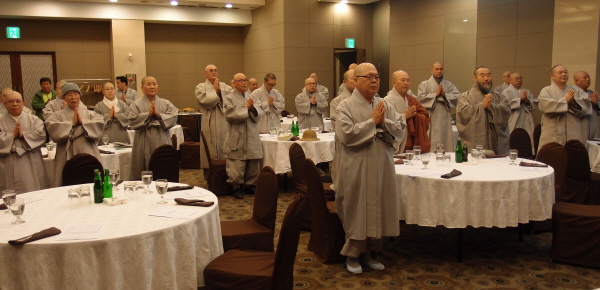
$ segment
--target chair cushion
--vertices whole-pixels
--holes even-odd
[[[242,289],[272,289],[272,280],[274,265],[275,254],[271,252],[266,252],[239,250],[230,250],[209,263],[204,270],[204,278],[207,289],[225,289],[229,290]]]
[[[237,221],[221,221],[221,230],[223,241],[223,246],[225,251],[232,249],[243,249],[270,252],[274,252],[274,232],[268,228],[260,225],[251,220],[241,220]]]

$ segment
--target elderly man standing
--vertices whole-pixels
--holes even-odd
[[[257,79],[253,78],[250,78],[248,81],[248,86],[247,93],[251,94],[253,92],[258,89],[258,83]]]
[[[260,171],[260,165],[263,154],[259,134],[258,125],[261,119],[264,115],[260,100],[251,96],[246,94],[247,86],[247,81],[244,74],[239,73],[234,76],[233,82],[235,87],[233,92],[224,98],[224,103],[225,117],[228,123],[226,134],[226,141],[224,145],[223,152],[226,158],[226,171],[229,178],[227,182],[231,184],[234,190],[233,194],[236,199],[242,199],[244,193],[254,194],[254,185]],[[243,191],[241,185],[245,185]]]
[[[63,100],[62,93],[62,87],[66,82],[65,80],[61,80],[56,83],[55,89],[56,88],[57,95],[55,99],[49,101],[42,110],[43,115],[45,120],[49,118],[55,111],[62,110],[65,104]],[[83,106],[84,106],[82,102],[79,103]]]
[[[344,88],[341,92],[339,96],[336,97],[331,101],[330,106],[331,130],[334,131],[335,129],[335,123],[337,118],[336,109],[340,102],[350,97],[355,89],[354,74],[354,69],[350,69],[344,73],[344,78],[343,82]],[[335,154],[333,160],[331,164],[331,172],[330,172],[333,183],[335,184],[337,179],[337,166],[339,162],[340,154]],[[341,144],[337,135],[334,135],[334,145],[337,152],[337,148],[340,148]]]
[[[590,99],[586,92],[571,86],[567,85],[568,77],[568,72],[567,68],[561,65],[556,65],[552,67],[550,76],[552,81],[551,85],[542,89],[538,98],[539,104],[539,108],[543,113],[541,121],[542,130],[539,145],[539,149],[549,142],[556,142],[563,145],[569,140],[576,139],[585,144],[589,134],[589,118],[593,111]]]
[[[132,148],[131,167],[131,178],[135,180],[141,180],[141,172],[148,169],[150,157],[154,150],[160,146],[166,144],[171,144],[169,129],[176,125],[178,110],[171,102],[158,96],[159,88],[157,81],[153,76],[146,76],[142,79],[141,88],[143,93],[142,97],[138,98],[129,106],[127,114],[130,126],[135,132]]]
[[[298,123],[304,128],[319,127],[323,126],[323,114],[327,111],[328,101],[326,97],[321,93],[317,91],[317,82],[312,78],[307,78],[305,81],[305,88],[303,88],[302,93],[298,94],[295,99],[295,102],[298,113]]]
[[[490,70],[486,67],[480,67],[475,70],[473,78],[474,84],[470,90],[462,93],[459,97],[456,112],[456,122],[459,133],[462,140],[472,145],[469,146],[483,145],[485,149],[491,149],[497,154],[508,154],[509,148],[509,142],[508,121],[510,114],[510,103],[508,99],[502,95],[498,94],[491,90],[492,84],[492,78]]]
[[[404,71],[400,70],[393,73],[393,88],[384,99],[390,102],[398,113],[404,116],[404,119],[407,124],[407,128],[406,133],[402,139],[394,142],[395,153],[401,153],[408,149],[412,149],[414,145],[422,146],[422,152],[427,153],[430,149],[430,144],[428,136],[429,124],[429,113],[417,100],[409,89],[410,85],[410,76]]]
[[[431,144],[444,144],[444,148],[449,151],[453,150],[454,144],[452,132],[452,114],[451,109],[455,107],[460,93],[456,86],[444,78],[444,68],[441,63],[437,62],[432,65],[431,72],[431,77],[427,80],[420,83],[418,87],[418,94],[417,99],[430,113],[429,137]]]
[[[592,139],[600,136],[600,128],[598,124],[598,115],[600,115],[600,108],[598,104],[599,96],[598,91],[592,91],[588,89],[590,87],[591,81],[590,77],[588,73],[584,71],[579,71],[574,74],[574,81],[577,87],[583,91],[586,92],[589,97],[591,104],[592,104],[593,112],[590,116],[589,121],[589,134],[588,139]]]
[[[40,84],[41,90],[35,93],[32,100],[32,107],[38,117],[44,122],[44,118],[42,110],[50,100],[56,99],[57,92],[52,89],[52,82],[50,78],[46,77],[42,77],[40,80]]]
[[[118,96],[116,97],[126,103],[128,105],[132,104],[137,98],[137,91],[128,87],[128,81],[127,77],[123,76],[117,76],[116,79],[117,93],[114,95]]]
[[[217,67],[211,64],[205,67],[206,81],[197,85],[195,89],[195,94],[202,111],[201,129],[205,136],[212,159],[219,160],[225,159],[222,153],[225,138],[225,131],[227,127],[227,122],[225,121],[223,105],[223,98],[234,91],[230,86],[219,80]],[[201,169],[202,167],[206,178],[208,170],[208,160],[205,152],[201,149]]]
[[[45,123],[47,130],[51,137],[57,144],[55,162],[53,187],[62,186],[62,171],[67,160],[80,153],[86,153],[94,156],[100,161],[100,154],[96,144],[102,139],[104,124],[102,116],[81,107],[80,104],[81,93],[78,86],[73,83],[65,83],[62,87],[62,95],[66,102],[66,105],[64,109],[54,112]]]
[[[534,111],[537,106],[537,99],[534,98],[530,90],[521,87],[523,79],[520,73],[515,72],[510,75],[510,85],[502,94],[509,100],[511,108],[511,114],[508,121],[509,131],[510,133],[516,128],[523,128],[528,132],[533,146],[533,131],[535,126],[531,112]]]
[[[338,89],[338,96],[342,94],[346,87],[344,82],[341,83]],[[358,65],[355,63],[353,63],[349,65],[348,70],[354,70],[354,68]],[[344,75],[344,79],[345,81],[345,77]],[[350,94],[352,93],[351,91]],[[333,128],[333,123],[332,126]]]
[[[18,193],[23,193],[48,188],[48,178],[44,168],[42,156],[40,148],[45,143],[46,135],[43,122],[36,116],[24,112],[24,103],[22,95],[18,92],[12,92],[6,96],[4,103],[7,109],[7,113],[0,117],[0,190],[13,189]]]
[[[398,236],[399,232],[396,183],[393,156],[393,141],[402,139],[406,125],[402,118],[388,101],[374,96],[379,89],[380,78],[374,64],[363,63],[354,68],[356,87],[351,97],[344,100],[337,107],[336,135],[340,138],[341,145],[336,154],[341,154],[337,171],[345,173],[337,177],[336,190],[336,209],[346,234],[346,242],[340,254],[348,257],[346,262],[348,271],[354,274],[362,273],[361,263],[374,270],[383,270],[385,266],[371,257],[371,251],[381,249],[383,236]]]
[[[502,94],[503,91],[507,89],[510,84],[510,75],[513,73],[510,71],[505,71],[502,76],[503,83],[495,88],[494,91],[495,92],[498,94]]]
[[[5,87],[7,88],[3,88],[0,97],[0,116],[1,116],[8,113],[7,109],[4,104],[7,100],[8,96],[14,92],[11,88]],[[32,110],[27,107],[23,107],[23,111],[27,114],[31,114],[35,115]]]
[[[272,73],[267,73],[264,78],[263,86],[253,91],[251,95],[253,99],[257,99],[260,100],[265,116],[261,118],[258,124],[259,132],[269,132],[271,127],[272,126],[277,128],[280,127],[279,114],[285,109],[285,101],[282,95],[274,88],[276,85],[276,76]]]

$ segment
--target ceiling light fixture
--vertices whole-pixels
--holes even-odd
[[[227,8],[231,8],[234,6],[230,3],[228,3],[224,6]]]
[[[463,22],[467,22],[469,20],[465,19],[464,18]]]
[[[118,0],[108,0],[111,2],[118,2]]]
[[[348,0],[342,0],[341,3],[347,4],[348,2]]]
[[[176,6],[178,5],[178,1],[172,0],[170,3],[171,5]]]

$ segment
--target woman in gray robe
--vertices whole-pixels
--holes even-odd
[[[102,116],[87,110],[80,107],[80,103],[81,93],[77,85],[73,83],[66,83],[63,87],[62,94],[67,103],[64,109],[55,112],[45,122],[47,130],[50,136],[57,144],[55,162],[53,187],[57,187],[62,185],[62,171],[67,160],[80,153],[86,153],[94,156],[100,161],[100,154],[96,144],[102,139],[104,123]]]
[[[103,91],[104,97],[103,101],[97,103],[94,109],[94,111],[104,117],[104,135],[108,135],[110,143],[116,142],[129,143],[129,137],[127,132],[127,128],[129,123],[127,116],[128,105],[125,102],[116,98],[114,85],[107,81],[103,86]]]

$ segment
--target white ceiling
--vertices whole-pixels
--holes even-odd
[[[237,9],[252,10],[261,7],[265,5],[265,0],[208,0],[210,1],[202,0],[178,0],[179,6],[186,7],[194,7],[211,8],[226,9],[225,4],[229,3],[233,4],[233,9]],[[171,0],[117,0],[119,1],[114,3],[107,0],[45,0],[49,2],[73,2],[96,3],[106,3],[115,5],[122,4],[132,4],[158,6],[171,6]],[[24,1],[40,1],[38,0],[21,0]]]

